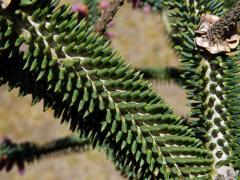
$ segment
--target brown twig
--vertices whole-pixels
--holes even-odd
[[[113,18],[119,9],[124,3],[125,0],[114,0],[110,5],[110,7],[105,11],[104,12],[101,17],[98,21],[96,25],[95,26],[95,31],[103,34],[105,31],[107,26],[113,19]]]
[[[209,39],[215,42],[219,42],[225,39],[226,39],[227,34],[233,30],[236,26],[237,21],[239,21],[240,19],[240,1],[239,1],[237,2],[236,2],[235,6],[228,11],[225,15],[221,17],[219,21],[214,24],[209,30],[207,34],[208,39]]]

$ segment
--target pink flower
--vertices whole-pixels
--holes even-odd
[[[145,5],[143,8],[143,12],[145,13],[149,13],[153,10],[152,9],[150,5]]]
[[[6,137],[4,137],[2,141],[2,144],[5,145],[12,145],[12,140],[10,138]]]
[[[18,171],[20,175],[24,175],[25,171],[25,169],[24,162],[22,160],[18,160],[17,163]]]
[[[112,32],[106,32],[105,35],[110,39],[114,38],[115,36],[116,35]]]
[[[132,1],[133,7],[133,8],[137,8],[139,6],[140,0],[129,0]]]
[[[100,2],[99,7],[101,10],[105,10],[109,8],[110,6],[110,2],[108,0],[104,0]]]
[[[19,174],[22,176],[25,174],[25,169],[18,169]]]
[[[79,5],[73,5],[72,8],[73,13],[74,12],[78,12],[80,10]]]
[[[74,5],[72,6],[72,10],[73,12],[77,12],[82,16],[87,16],[88,12],[88,7],[86,5],[82,4],[77,4],[79,5]]]
[[[112,20],[110,23],[109,21],[108,27],[112,27],[114,24],[114,22]]]

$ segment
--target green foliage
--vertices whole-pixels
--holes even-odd
[[[159,11],[166,10],[166,8],[164,8],[164,2],[167,0],[140,0],[139,5],[141,7],[148,5],[150,5],[151,6],[153,11]],[[226,7],[228,8],[234,5],[234,3],[238,0],[221,0],[224,1],[225,8]],[[217,9],[218,8],[215,3],[217,3],[217,1],[211,0],[208,2],[210,3],[212,7]],[[179,2],[178,5],[178,7],[181,7],[182,6],[181,2]],[[132,1],[134,2],[134,0],[129,0]],[[170,4],[172,3],[170,2],[169,2]],[[173,2],[172,4],[174,4]]]
[[[7,31],[5,26],[1,26],[2,37],[1,46],[1,75],[3,83],[7,83],[11,87],[20,87],[20,95],[32,94],[34,103],[44,100],[44,109],[52,107],[55,111],[55,117],[61,118],[63,122],[69,122],[72,130],[78,129],[85,136],[89,137],[94,146],[99,146],[106,150],[108,155],[115,163],[117,167],[130,177],[135,178],[156,179],[183,178],[187,179],[193,177],[203,179],[209,179],[212,175],[212,157],[208,150],[204,150],[200,141],[193,137],[192,131],[180,117],[175,116],[159,95],[153,92],[148,82],[142,80],[142,75],[124,64],[123,60],[103,37],[93,32],[93,27],[88,27],[85,21],[78,22],[76,14],[71,13],[67,6],[63,6],[54,10],[54,6],[49,6],[49,2],[54,5],[55,1],[38,1],[31,9],[19,8],[17,5],[8,10],[8,14],[3,13],[1,25],[9,21]],[[27,46],[27,50],[21,53],[17,51],[24,42]],[[23,25],[20,32],[15,30],[18,24]],[[4,35],[11,34],[11,36]]]
[[[212,56],[214,55],[208,56],[199,52],[194,43],[194,31],[197,27],[201,14],[208,12],[220,16],[224,13],[223,5],[223,1],[198,1],[198,5],[193,2],[188,4],[184,1],[182,3],[178,1],[175,3],[166,3],[170,8],[175,9],[170,12],[170,15],[175,19],[180,19],[177,23],[174,22],[170,25],[173,27],[172,38],[175,43],[175,48],[181,55],[181,65],[184,72],[183,77],[187,91],[190,104],[192,110],[191,117],[194,118],[193,123],[193,127],[198,130],[196,134],[197,136],[201,135],[205,144],[213,153],[216,165],[221,165],[231,162],[238,166],[238,162],[232,160],[232,156],[238,160],[238,144],[233,144],[238,136],[238,133],[234,130],[238,121],[238,112],[234,107],[234,112],[232,108],[234,104],[235,106],[239,96],[240,95],[236,94],[238,87],[234,86],[230,86],[230,82],[234,81],[234,84],[238,84],[239,74],[239,69],[237,61],[239,57],[231,57],[220,55]],[[178,3],[181,3],[181,8],[176,8]],[[186,11],[183,10],[188,8],[188,13],[186,17]],[[236,78],[228,78],[230,76]]]
[[[171,67],[162,68],[154,67],[149,67],[145,68],[140,68],[136,70],[139,71],[142,73],[143,73],[143,77],[146,79],[150,79],[154,80],[170,82],[175,82],[179,84],[182,84],[181,80],[182,81],[180,76],[181,72],[179,69]]]
[[[10,89],[19,88],[19,95],[24,96],[28,94],[32,95],[34,104],[42,100],[44,101],[44,111],[51,107],[54,111],[54,116],[61,119],[61,123],[68,122],[72,131],[78,131],[83,139],[87,139],[92,145],[105,151],[108,156],[122,173],[130,178],[141,179],[211,179],[219,166],[233,166],[236,170],[240,170],[240,137],[239,128],[240,116],[239,100],[240,69],[238,61],[240,55],[227,55],[221,54],[213,55],[198,50],[194,42],[195,32],[203,14],[209,13],[220,16],[225,13],[224,0],[203,0],[195,1],[175,0],[171,1],[143,0],[140,5],[151,5],[153,9],[162,12],[162,8],[168,13],[168,22],[171,27],[170,37],[174,48],[180,56],[181,69],[141,69],[143,74],[126,65],[123,60],[104,37],[94,32],[92,25],[99,14],[95,14],[98,1],[86,1],[92,8],[89,21],[78,21],[77,14],[71,13],[71,7],[65,6],[58,7],[58,1],[54,0],[42,1],[14,1],[6,10],[0,9],[0,76],[1,84],[8,84]],[[191,112],[189,116],[192,120],[191,127],[181,118],[173,114],[171,108],[152,90],[150,84],[142,77],[162,79],[173,78],[179,79],[181,72],[181,81],[187,91]],[[14,153],[19,152],[16,147],[25,147],[20,145],[14,145]],[[19,50],[25,45],[26,51]]]
[[[4,139],[0,146],[0,169],[4,168],[8,171],[10,171],[14,165],[18,166],[19,170],[23,171],[26,163],[33,163],[34,161],[42,159],[43,157],[50,156],[58,154],[58,155],[63,154],[77,152],[81,152],[86,150],[89,149],[90,143],[88,139],[84,138],[80,138],[79,135],[73,135],[71,136],[54,140],[49,142],[42,145],[40,145],[31,142],[17,143],[12,142],[10,139]]]
[[[100,16],[101,16],[101,12],[99,8],[99,6],[100,0],[83,0],[84,4],[86,4],[88,8],[88,15],[87,20],[89,21],[87,21],[90,25],[94,25],[97,21]]]
[[[225,0],[225,5],[227,8],[232,7],[237,0]]]
[[[183,73],[182,77],[187,91],[189,102],[192,112],[190,116],[193,120],[192,127],[195,129],[196,137],[201,137],[207,148],[209,148],[213,153],[216,166],[227,165],[229,163],[233,163],[234,168],[239,169],[239,134],[238,130],[239,124],[239,90],[238,86],[240,77],[239,76],[239,69],[238,56],[218,55],[214,56],[205,54],[199,51],[194,42],[195,35],[194,30],[196,30],[202,14],[209,13],[222,16],[225,11],[224,6],[229,7],[236,1],[213,0],[209,1],[204,0],[196,1],[168,1],[160,2],[156,0],[142,0],[142,5],[147,4],[153,7],[153,9],[157,10],[161,13],[162,9],[167,10],[169,19],[167,23],[170,23],[171,29],[170,34],[174,47],[181,57],[181,65]],[[167,8],[162,8],[164,4]]]

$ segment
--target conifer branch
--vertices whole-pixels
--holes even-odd
[[[27,10],[17,6],[14,14],[10,11],[5,15],[0,16],[2,38],[0,42],[0,50],[5,52],[5,56],[1,55],[0,72],[3,83],[7,83],[11,88],[20,87],[20,95],[32,94],[34,104],[44,98],[44,108],[53,108],[56,117],[62,118],[62,122],[70,122],[72,130],[79,130],[89,137],[94,144],[106,149],[108,156],[114,161],[118,168],[131,178],[138,179],[191,179],[214,179],[213,171],[221,174],[221,168],[240,170],[239,136],[240,110],[239,105],[240,99],[239,86],[240,82],[238,57],[228,57],[222,54],[212,55],[208,58],[201,56],[194,41],[195,34],[194,32],[202,15],[211,12],[219,17],[225,12],[222,0],[207,0],[191,1],[180,0],[166,1],[165,5],[169,10],[169,16],[178,22],[171,21],[172,30],[171,35],[175,48],[181,56],[182,75],[190,104],[191,108],[191,117],[194,121],[193,126],[194,131],[184,123],[182,118],[174,115],[169,106],[165,104],[161,97],[155,94],[148,83],[142,80],[142,76],[133,69],[125,65],[123,61],[103,38],[83,21],[79,25],[75,14],[71,14],[65,5],[57,9],[49,6],[49,2],[55,2],[55,0],[41,1]],[[24,32],[28,32],[28,37],[18,33],[15,21],[19,21],[26,25]],[[28,50],[21,54],[17,50],[22,43],[28,44]],[[224,172],[223,177],[229,173]],[[142,0],[148,2],[153,0]]]
[[[8,171],[10,171],[15,164],[18,168],[20,173],[23,171],[26,163],[31,163],[44,157],[59,154],[67,153],[80,152],[84,151],[90,147],[90,143],[89,139],[85,138],[80,138],[79,135],[74,135],[54,140],[51,141],[42,145],[37,144],[32,142],[16,143],[12,142],[10,138],[5,138],[2,142],[0,146],[0,170],[4,168]]]
[[[61,118],[63,122],[70,122],[72,130],[79,130],[91,138],[93,143],[106,149],[108,155],[123,172],[136,179],[146,178],[159,179],[166,179],[178,177],[187,178],[194,176],[210,177],[212,172],[212,157],[209,151],[204,149],[200,141],[194,137],[192,132],[181,117],[176,116],[168,105],[151,88],[148,82],[142,80],[142,76],[124,63],[123,59],[112,49],[109,42],[107,42],[83,21],[75,28],[78,23],[75,14],[69,13],[68,7],[64,6],[54,10],[50,9],[48,4],[41,1],[40,6],[35,6],[30,12],[20,9],[14,14],[9,14],[15,18],[7,18],[20,21],[28,26],[24,29],[30,36],[23,36],[12,27],[10,33],[16,34],[18,38],[11,36],[13,40],[9,41],[9,37],[4,37],[2,42],[7,52],[5,57],[13,59],[2,62],[2,72],[6,82],[12,81],[11,87],[20,87],[21,94],[25,95],[29,93],[33,94],[34,104],[44,98],[44,108],[54,108],[56,117]],[[29,46],[20,59],[17,49],[24,42]],[[194,167],[199,165],[197,172]],[[6,18],[2,18],[4,24]],[[14,22],[8,26],[14,26]],[[19,72],[18,76],[14,72]],[[190,168],[189,164],[194,164]],[[43,11],[37,9],[45,9]],[[40,17],[42,22],[39,22]]]
[[[88,11],[87,20],[89,24],[89,25],[93,26],[92,25],[96,24],[97,20],[98,22],[99,17],[101,17],[101,12],[99,8],[100,2],[100,0],[85,0],[83,1],[86,6],[88,7]]]
[[[175,82],[179,84],[181,84],[183,83],[181,77],[180,78],[181,72],[181,70],[177,68],[171,67],[148,67],[144,68],[136,68],[136,71],[141,71],[139,72],[143,73],[143,77],[146,79],[158,80],[159,81]]]

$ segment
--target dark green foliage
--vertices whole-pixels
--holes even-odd
[[[94,25],[97,21],[98,19],[101,15],[100,7],[99,6],[100,0],[83,0],[84,4],[86,4],[88,8],[88,16],[87,18],[89,25]]]
[[[230,114],[226,115],[228,120],[227,125],[230,129],[231,136],[228,136],[229,139],[232,138],[231,140],[232,156],[230,156],[230,161],[233,162],[235,169],[239,170],[240,168],[240,140],[239,142],[240,134],[239,130],[240,116],[239,110],[240,94],[239,88],[240,80],[240,68],[239,61],[238,61],[240,57],[238,54],[236,57],[226,57],[226,61],[222,63],[222,67],[224,74],[224,90],[226,93],[226,107]],[[222,130],[224,131],[222,132],[226,132],[226,128]]]
[[[227,8],[232,7],[237,0],[225,0],[225,5]]]
[[[151,6],[153,11],[159,11],[166,10],[166,8],[164,8],[164,1],[167,1],[165,0],[141,0],[138,2],[138,6],[142,7],[146,5],[150,5]],[[234,5],[234,3],[238,0],[221,0],[224,1],[225,8],[226,7],[228,8]],[[211,3],[213,7],[217,9],[218,8],[215,3],[218,1],[210,0],[209,3]],[[177,7],[181,7],[181,3],[176,1],[178,3],[177,6]],[[173,3],[169,1],[170,4],[174,4],[174,1]],[[134,2],[134,0],[130,0],[130,2]]]
[[[79,27],[75,16],[65,5],[53,12],[46,2],[38,2],[31,10],[17,9],[16,14],[10,13],[16,22],[24,22],[23,30],[18,39],[13,34],[14,41],[10,41],[11,48],[5,50],[1,55],[1,75],[3,83],[7,83],[11,87],[20,87],[20,95],[33,94],[33,104],[44,99],[44,109],[52,107],[55,111],[55,116],[62,119],[62,122],[69,122],[72,130],[78,129],[84,135],[89,137],[94,146],[99,146],[106,150],[109,157],[115,162],[117,167],[130,177],[135,178],[156,179],[183,178],[187,179],[191,176],[210,179],[212,171],[212,159],[208,150],[203,150],[200,141],[193,137],[191,129],[185,125],[184,120],[174,115],[171,110],[158,95],[153,92],[147,82],[141,80],[142,76],[131,68],[125,65],[122,60],[104,39],[104,38],[93,32],[93,28],[87,26],[85,21],[81,21]],[[21,45],[20,40],[29,46],[22,56],[16,50]],[[19,32],[14,32],[17,36]]]
[[[151,79],[155,80],[171,82],[175,82],[181,84],[182,84],[181,80],[182,81],[180,76],[181,72],[179,69],[171,67],[162,68],[157,68],[151,67],[147,68],[140,68],[136,70],[139,71],[142,73],[143,73],[143,77],[146,79]]]
[[[64,112],[70,116],[74,114],[73,108],[68,110],[68,107],[64,107],[66,105],[60,101],[55,101],[55,105],[52,105],[52,98],[55,95],[48,94],[44,94],[44,89],[47,89],[44,86],[45,83],[42,83],[40,80],[37,84],[34,79],[35,79],[29,72],[24,70],[18,69],[18,61],[9,59],[9,61],[3,61],[1,65],[1,71],[2,83],[6,83],[6,81],[11,88],[21,87],[20,88],[19,96],[24,96],[31,92],[33,99],[33,104],[37,103],[43,96],[44,100],[45,107],[53,106],[51,107],[55,109],[55,115],[57,116],[58,111],[63,109]],[[118,143],[110,141],[111,143],[109,146],[108,141],[101,136],[99,138],[96,134],[92,134],[92,138],[96,140],[95,138],[102,139],[104,142],[96,142],[94,146],[98,146],[101,145],[107,152],[109,158],[113,160],[116,164],[117,168],[125,172],[130,172],[126,175],[131,176],[138,172],[137,166],[139,162],[135,162],[135,159],[130,158],[126,159],[126,154],[122,149],[124,146],[121,148],[118,148]],[[74,127],[74,123],[78,120],[79,116],[71,116],[72,120],[70,124]],[[130,163],[133,163],[136,169],[135,170],[136,172],[133,171],[131,167]],[[177,136],[173,136],[172,141],[178,141],[183,138],[177,139],[176,140]],[[193,138],[187,138],[184,140],[193,141],[197,141]],[[143,164],[141,170],[148,167],[148,164]],[[128,141],[130,140],[131,136],[128,134]],[[15,74],[12,76],[9,74]],[[145,161],[141,161],[142,164]],[[55,98],[58,100],[58,97]]]
[[[158,0],[142,0],[143,3],[139,5],[147,4],[160,11],[167,9],[169,18],[167,23],[170,23],[171,29],[170,34],[174,47],[181,57],[181,65],[183,73],[182,77],[187,91],[190,106],[192,110],[191,116],[193,120],[192,127],[196,130],[195,132],[197,137],[201,137],[206,146],[212,151],[215,157],[215,163],[220,166],[224,164],[226,165],[230,162],[234,164],[237,170],[239,168],[239,134],[238,130],[239,124],[239,119],[238,114],[240,114],[238,105],[239,99],[238,100],[239,95],[238,86],[240,77],[239,74],[238,56],[233,56],[229,57],[221,54],[214,56],[199,51],[194,42],[195,34],[194,32],[197,28],[202,14],[209,13],[220,16],[225,12],[223,0],[213,0],[187,1],[181,0],[169,1],[165,0],[161,5]],[[228,6],[234,2],[232,1],[225,1],[225,5]],[[162,8],[164,4],[166,8]]]
[[[239,116],[240,112],[239,103],[239,86],[240,82],[238,56],[219,54],[214,56],[199,50],[194,43],[195,31],[200,21],[201,15],[208,12],[220,16],[225,12],[223,0],[204,0],[194,1],[176,0],[172,1],[144,0],[139,5],[147,4],[152,6],[154,10],[162,11],[162,8],[167,10],[168,22],[171,27],[170,38],[175,49],[181,57],[181,70],[169,69],[163,71],[158,69],[143,69],[143,74],[124,64],[124,60],[113,49],[110,42],[95,32],[90,24],[96,21],[88,19],[92,22],[79,21],[76,14],[72,13],[70,7],[64,6],[56,8],[58,1],[50,0],[48,1],[38,1],[28,4],[19,4],[16,0],[5,10],[0,10],[0,70],[1,84],[7,84],[11,88],[20,88],[19,95],[24,96],[28,94],[32,95],[34,104],[42,100],[44,101],[44,110],[52,107],[56,118],[60,118],[62,123],[69,122],[71,131],[77,131],[95,147],[103,149],[123,174],[134,179],[211,179],[217,167],[224,165],[233,165],[236,170],[240,170]],[[153,92],[148,82],[142,80],[143,76],[162,78],[175,77],[179,78],[179,72],[187,93],[191,109],[192,129],[188,127],[183,119],[173,114],[172,110],[157,94]],[[26,50],[22,52],[18,51],[20,46],[25,46]],[[96,3],[92,8],[96,8]]]
[[[184,72],[182,77],[185,85],[192,110],[191,116],[193,119],[193,126],[196,131],[196,136],[201,136],[206,145],[213,153],[216,164],[220,166],[224,164],[227,165],[230,161],[237,166],[238,162],[236,161],[232,161],[232,156],[237,159],[239,152],[238,148],[239,144],[235,139],[239,136],[235,129],[237,128],[238,116],[239,112],[237,107],[233,110],[231,109],[238,104],[232,102],[238,101],[239,95],[237,89],[239,88],[233,84],[238,84],[239,74],[239,68],[237,63],[238,57],[230,57],[223,55],[218,55],[214,56],[199,52],[194,43],[195,30],[199,22],[201,15],[207,12],[220,16],[225,12],[223,8],[223,1],[204,1],[198,1],[197,5],[195,2],[190,2],[189,5],[185,1],[179,2],[166,2],[166,4],[171,10],[169,12],[169,16],[180,21],[171,23],[172,29],[172,37],[176,50],[181,54],[181,66]],[[234,82],[231,87],[227,81]],[[229,97],[234,96],[234,100]],[[234,145],[231,143],[236,142]],[[186,17],[186,12],[188,13]]]
[[[208,136],[209,132],[213,126],[210,126],[213,120],[212,118],[219,118],[220,123],[224,120],[222,116],[214,109],[216,104],[221,103],[221,96],[219,99],[215,99],[215,92],[210,92],[210,86],[213,84],[217,86],[213,88],[216,88],[219,86],[217,81],[214,78],[213,80],[208,77],[211,73],[215,73],[215,77],[220,72],[213,72],[211,70],[218,71],[220,68],[214,68],[218,63],[213,61],[205,60],[201,55],[200,57],[199,52],[195,45],[194,40],[195,35],[194,30],[196,29],[201,17],[204,12],[209,11],[215,13],[212,5],[213,1],[198,1],[197,6],[194,2],[190,2],[188,5],[185,0],[181,2],[166,2],[167,7],[173,10],[171,10],[168,15],[174,19],[179,19],[179,21],[175,21],[171,23],[172,29],[171,37],[173,40],[175,49],[180,53],[181,57],[181,65],[183,72],[183,79],[185,87],[188,91],[188,99],[192,101],[190,105],[192,109],[191,117],[194,118],[193,122],[196,123],[195,129],[199,130],[196,136],[202,135],[207,146],[209,146],[208,142],[210,143],[214,141],[218,137],[214,137]],[[223,9],[217,8],[220,13],[223,13]],[[218,162],[218,157],[214,160]],[[220,102],[214,103],[220,99]],[[221,4],[217,6],[221,8]]]
[[[40,145],[31,142],[17,143],[12,142],[10,139],[4,139],[0,146],[0,169],[6,168],[7,171],[10,171],[14,165],[18,166],[18,167],[20,171],[24,170],[25,164],[28,163],[33,163],[34,161],[42,159],[43,157],[55,155],[77,152],[81,152],[86,150],[90,148],[90,143],[88,139],[84,138],[80,138],[79,135],[73,135],[71,136],[51,141],[42,145]]]

